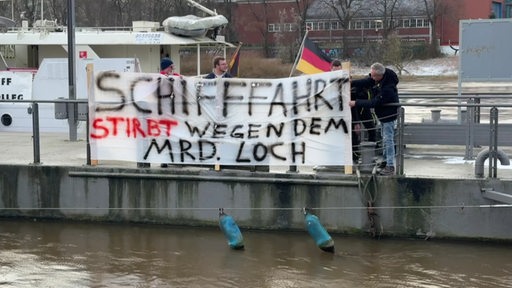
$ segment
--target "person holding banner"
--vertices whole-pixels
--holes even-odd
[[[228,71],[228,65],[225,58],[220,56],[218,56],[214,58],[213,63],[213,71],[205,76],[204,78],[206,79],[227,78],[233,78],[233,77]]]
[[[174,70],[174,66],[173,62],[170,58],[166,57],[165,57],[161,59],[160,66],[160,74],[164,75],[165,76],[181,76],[180,74],[175,72]]]
[[[374,108],[376,114],[381,124],[381,132],[383,143],[383,153],[385,166],[378,174],[385,176],[395,175],[395,169],[394,161],[395,153],[395,144],[394,137],[396,121],[398,116],[398,106],[388,105],[399,103],[399,99],[397,87],[399,80],[397,74],[389,68],[385,68],[383,64],[379,63],[375,63],[371,65],[369,77],[362,79],[350,81],[352,86],[358,88],[365,88],[372,89],[373,93],[373,97],[369,100],[365,99],[356,99],[349,102],[350,107],[365,108]]]
[[[174,65],[173,61],[169,58],[167,57],[165,57],[161,59],[160,65],[161,71],[160,69],[160,74],[168,77],[171,76],[181,76],[180,74],[174,71]],[[168,168],[170,164],[166,163],[163,163],[159,165],[163,168]]]
[[[354,162],[357,163],[358,160],[360,140],[360,132],[361,126],[359,116],[355,107],[353,107],[352,109],[351,107],[352,125],[352,136],[351,134],[352,142],[352,157]],[[331,63],[331,71],[335,71],[343,69],[342,68],[342,64],[340,60],[336,59],[334,59]]]

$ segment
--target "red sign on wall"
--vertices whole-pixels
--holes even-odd
[[[79,58],[82,59],[86,59],[87,57],[87,51],[79,51]]]

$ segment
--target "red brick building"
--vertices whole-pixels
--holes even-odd
[[[243,0],[241,1],[236,1],[232,15],[236,15],[233,20],[238,37],[238,40],[248,45],[260,46],[273,45],[277,43],[286,43],[301,37],[298,30],[297,15],[301,13],[306,5],[314,0],[275,0],[273,1]]]
[[[251,46],[266,47],[276,45],[285,45],[301,39],[301,31],[306,27],[310,30],[309,37],[320,43],[322,47],[339,46],[339,40],[346,36],[351,42],[376,41],[383,37],[384,29],[383,21],[378,15],[354,18],[349,25],[349,29],[342,29],[339,19],[333,17],[317,16],[312,16],[318,0],[240,0],[233,3],[234,14],[233,24],[239,41]],[[435,40],[430,36],[432,28],[425,13],[420,9],[406,15],[394,17],[395,25],[393,33],[406,41],[423,41],[428,43],[433,40],[437,41],[443,46],[459,44],[459,19],[469,19],[512,18],[512,0],[445,0],[441,2],[443,10],[438,12]],[[307,19],[301,22],[300,18]],[[303,12],[308,9],[308,13]]]
[[[512,0],[444,0],[448,1],[451,7],[455,7],[450,14],[441,16],[438,20],[438,38],[441,46],[452,45],[459,45],[459,20],[481,19],[500,18],[512,18]]]

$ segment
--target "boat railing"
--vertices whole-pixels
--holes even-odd
[[[144,32],[148,32],[163,31],[163,26],[153,27],[147,27],[125,26],[105,26],[103,27],[76,27],[74,32],[95,32],[99,33],[104,32],[117,32],[124,31],[141,33]],[[55,32],[67,32],[67,26],[50,26],[48,27],[42,26],[40,27],[8,27],[2,32],[7,33],[30,33]]]
[[[503,151],[503,147],[512,148],[512,142],[512,116],[512,93],[465,93],[460,96],[456,95],[420,94],[402,93],[397,124],[396,143],[397,175],[404,175],[404,159],[407,155],[407,149],[414,145],[424,145],[427,151],[443,145],[459,147],[457,153],[464,152],[464,159],[482,161],[489,159],[490,167],[489,177],[496,177],[497,161],[509,160],[507,154]],[[75,105],[88,105],[87,99],[69,100],[65,99],[45,100],[4,100],[0,99],[0,103],[29,103],[32,116],[33,164],[41,164],[41,143],[39,127],[39,104],[66,105],[71,108]],[[369,153],[375,156],[379,154],[378,142],[369,145],[365,139],[361,139],[362,141],[358,151],[362,154]],[[358,167],[363,171],[368,171],[376,164],[370,161],[375,158],[362,157],[363,161],[359,160]],[[91,165],[90,144],[86,135],[86,144],[84,148],[87,153],[85,165]],[[86,134],[88,136],[88,114],[83,118],[87,129]],[[474,148],[482,148],[477,156],[474,152]],[[441,117],[441,111],[446,111],[447,117]],[[481,177],[481,171],[475,171],[475,176]],[[297,172],[296,167],[290,167],[290,172]],[[369,131],[362,129],[361,135],[366,135]],[[268,169],[253,169],[259,171],[268,171]],[[420,117],[428,116],[429,108],[431,117]],[[366,163],[364,159],[370,159]]]

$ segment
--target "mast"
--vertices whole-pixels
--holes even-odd
[[[197,8],[206,13],[212,16],[214,16],[218,15],[216,11],[213,11],[196,2],[192,0],[187,0],[188,4],[189,5],[193,7]]]

